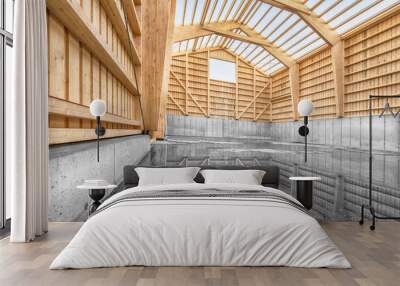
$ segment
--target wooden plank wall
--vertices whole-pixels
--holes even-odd
[[[195,52],[177,55],[173,56],[172,60],[169,87],[167,109],[167,114],[200,116],[261,121],[269,121],[271,118],[271,106],[270,102],[271,92],[271,83],[270,78],[230,52],[222,49],[209,49],[199,52]],[[237,67],[236,83],[227,82],[210,79],[208,75],[208,63],[210,58],[213,58],[235,62]]]
[[[344,82],[344,116],[368,116],[368,95],[400,95],[400,15],[398,14],[347,37],[344,40],[345,53],[344,64],[345,75]],[[329,47],[299,61],[300,75],[300,99],[308,98],[313,101],[315,109],[311,116],[311,119],[336,117],[336,105],[334,87],[334,77],[332,63],[331,48]],[[292,106],[288,73],[288,69],[285,69],[272,76],[272,120],[277,122],[293,120]],[[374,114],[379,114],[383,110],[384,100],[373,100]],[[389,102],[396,113],[400,108],[400,100],[390,98]]]
[[[336,117],[336,106],[334,90],[334,83],[331,53],[330,47],[316,54],[304,60],[299,63],[300,75],[300,93],[299,100],[306,98],[311,99],[314,105],[314,111],[310,117],[311,119],[315,119],[323,117]]]
[[[288,68],[276,74],[272,78],[272,122],[278,122],[289,121],[293,119],[292,103],[289,76]]]
[[[92,100],[99,98],[107,102],[107,113],[111,119],[103,124],[107,129],[119,129],[109,131],[109,135],[116,136],[122,136],[140,132],[141,122],[138,97],[129,92],[125,87],[96,56],[75,37],[52,13],[48,10],[48,45],[49,73],[49,103],[51,98],[56,105],[66,105],[64,111],[54,113],[49,105],[49,121],[50,135],[49,140],[50,144],[64,143],[77,141],[94,139],[94,130],[95,122],[86,116],[80,118],[75,115],[70,117],[70,109],[85,107],[87,111]],[[128,50],[122,44],[105,10],[98,0],[87,0],[83,1],[73,0],[80,5],[82,11],[104,43],[110,50],[115,58],[134,84],[133,64],[129,58]],[[118,122],[127,122],[124,125]],[[118,2],[120,8],[122,3]]]
[[[386,20],[345,40],[345,92],[344,111],[346,116],[362,116],[368,114],[368,103],[367,99],[370,94],[375,95],[400,95],[400,13]],[[382,110],[384,104],[384,100],[377,100],[373,102],[374,114],[379,114]],[[392,107],[400,108],[400,100],[394,99],[389,101]]]

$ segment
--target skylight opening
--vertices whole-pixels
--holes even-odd
[[[258,46],[253,44],[250,44],[246,50],[239,54],[242,56],[246,58],[253,52],[258,48]]]
[[[261,22],[258,23],[254,28],[256,32],[260,33],[267,27],[270,22],[281,10],[281,9],[274,7],[272,7],[268,12]]]
[[[250,45],[247,43],[241,43],[235,51],[235,53],[240,54]]]
[[[271,35],[273,34],[281,28],[289,18],[292,14],[286,11],[282,11],[282,13],[275,19],[271,23],[267,29],[261,34],[270,41],[271,41]]]
[[[314,12],[319,15],[323,14],[324,12],[328,10],[332,7],[337,4],[337,1],[335,0],[325,0],[318,6],[314,9]],[[349,0],[344,0],[347,1]]]
[[[340,26],[336,29],[339,34],[342,34],[359,25],[367,21],[373,17],[389,9],[395,5],[400,3],[398,0],[394,1],[385,0],[384,2],[366,11],[345,24]]]
[[[221,14],[220,21],[223,21],[227,19],[232,8],[235,0],[228,0],[222,13]]]
[[[322,1],[316,0],[309,0],[304,4],[310,9],[311,9],[317,4],[321,2]]]
[[[347,1],[342,1],[336,6],[324,15],[322,17],[323,20],[329,23],[332,19],[336,17],[336,15],[340,15],[340,14],[345,12],[348,9],[352,9],[350,8],[357,4],[357,2],[359,2],[362,0],[349,0]]]
[[[268,38],[271,42],[275,42],[276,38],[282,36],[282,34],[286,33],[291,26],[297,21],[299,20],[299,17],[297,15],[291,14],[289,18],[285,21],[281,23],[278,29]]]
[[[284,65],[280,63],[278,63],[278,64],[268,70],[267,73],[268,74],[270,75],[279,70],[285,67],[284,66]]]
[[[293,57],[297,59],[302,57],[303,56],[308,54],[317,49],[325,44],[325,42],[321,39],[316,39],[311,43],[307,45],[298,51],[294,54],[292,54]]]
[[[176,4],[175,21],[175,25],[178,26],[183,25],[182,20],[183,15],[184,3],[185,0],[177,0]]]
[[[198,0],[197,6],[195,11],[195,15],[193,24],[199,24],[201,19],[202,11],[204,4],[204,2],[207,0]]]
[[[186,25],[190,25],[192,22],[192,18],[194,14],[195,7],[193,6],[196,4],[195,1],[186,1],[186,9],[184,13],[185,17],[184,18],[183,24]]]
[[[257,24],[257,22],[261,20],[261,19],[271,6],[267,4],[262,3],[262,5],[257,10],[255,14],[248,20],[247,25],[252,28]]]
[[[356,14],[363,11],[364,9],[368,9],[369,6],[372,5],[379,3],[380,0],[376,1],[372,0],[365,0],[356,5],[350,9],[347,10],[347,11],[337,18],[330,22],[331,27],[335,29],[335,28],[340,26],[344,23],[350,18]]]
[[[307,26],[303,21],[301,21],[298,23],[288,31],[279,39],[274,43],[278,46],[281,46],[291,39],[299,33],[303,31]]]
[[[307,26],[304,30],[297,34],[285,44],[281,46],[281,48],[287,51],[287,50],[293,48],[291,47],[295,46],[302,41],[314,33],[312,29],[311,28]]]
[[[236,83],[236,63],[234,62],[223,60],[211,58],[209,60],[209,78],[212,80],[216,80],[234,83]]]
[[[259,9],[262,5],[262,2],[257,2],[257,0],[253,6],[254,7],[253,9],[248,11],[247,15],[244,17],[243,18],[243,22],[246,26],[250,20],[251,19],[253,18]]]
[[[319,37],[317,34],[313,33],[302,41],[293,47],[287,50],[287,53],[292,56],[294,54],[301,50],[305,49],[311,45],[320,38]]]
[[[240,5],[240,1],[234,0],[235,1],[234,5],[227,18],[227,20],[230,20],[228,21],[232,20],[236,12]]]

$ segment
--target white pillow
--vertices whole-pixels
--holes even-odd
[[[152,168],[138,167],[134,169],[137,172],[139,179],[138,185],[141,186],[156,185],[177,184],[194,183],[194,179],[201,168],[196,167],[176,168]]]
[[[240,184],[257,185],[261,185],[263,178],[265,174],[265,171],[259,170],[215,170],[207,169],[200,172],[204,178],[206,184],[215,183],[227,183]]]

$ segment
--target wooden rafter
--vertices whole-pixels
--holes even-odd
[[[177,42],[210,35],[217,34],[226,38],[227,39],[232,39],[240,41],[258,45],[262,47],[266,50],[273,56],[279,60],[282,64],[288,67],[295,64],[295,60],[285,53],[283,50],[267,41],[262,36],[252,29],[246,25],[234,22],[227,22],[225,23],[216,23],[205,25],[196,25],[184,26],[176,27],[174,35],[174,41]],[[247,36],[230,31],[235,29],[239,29],[244,32]]]
[[[288,67],[293,66],[291,65],[295,64],[295,60],[292,58],[281,49],[274,45],[268,46],[270,47],[263,46],[265,50],[266,50],[283,64]],[[263,38],[262,36],[252,29],[247,26],[243,25],[239,28],[250,37],[253,38]]]
[[[124,8],[126,12],[128,20],[128,22],[131,28],[133,33],[136,35],[140,35],[141,33],[141,28],[139,18],[134,4],[132,0],[122,0],[122,5],[124,5]],[[107,0],[109,1],[111,0]]]
[[[212,33],[227,37],[244,42],[245,42],[258,45],[267,47],[271,47],[270,43],[264,39],[253,37],[245,36],[223,28],[214,27],[210,25],[206,25],[201,28],[203,29],[212,32]]]
[[[178,42],[206,36],[214,34],[214,32],[207,30],[203,28],[203,25],[188,25],[186,26],[176,26],[174,30],[174,42]],[[229,30],[235,29],[240,27],[241,25],[240,23],[232,22],[227,22],[225,23],[218,23],[208,24],[207,27],[220,29]]]
[[[135,44],[132,40],[128,35],[126,30],[125,19],[122,10],[118,6],[116,0],[99,0],[114,27],[124,46],[128,51],[132,46],[132,55],[133,59],[132,59],[135,64],[140,64],[141,60],[136,48]]]
[[[265,3],[291,12],[296,14],[300,17],[322,38],[331,45],[333,45],[340,40],[340,36],[326,23],[315,13],[308,9],[304,3],[298,0],[260,0]]]

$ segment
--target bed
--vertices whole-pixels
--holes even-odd
[[[302,205],[292,197],[277,189],[279,182],[279,168],[272,166],[263,168],[266,172],[261,185],[227,184],[204,184],[200,175],[195,178],[196,183],[143,186],[137,186],[138,178],[133,166],[125,167],[124,182],[126,189],[106,199],[99,208],[84,224],[72,240],[51,264],[50,269],[109,267],[140,265],[149,266],[273,266],[351,268],[350,263],[327,235],[316,220],[310,216]]]

